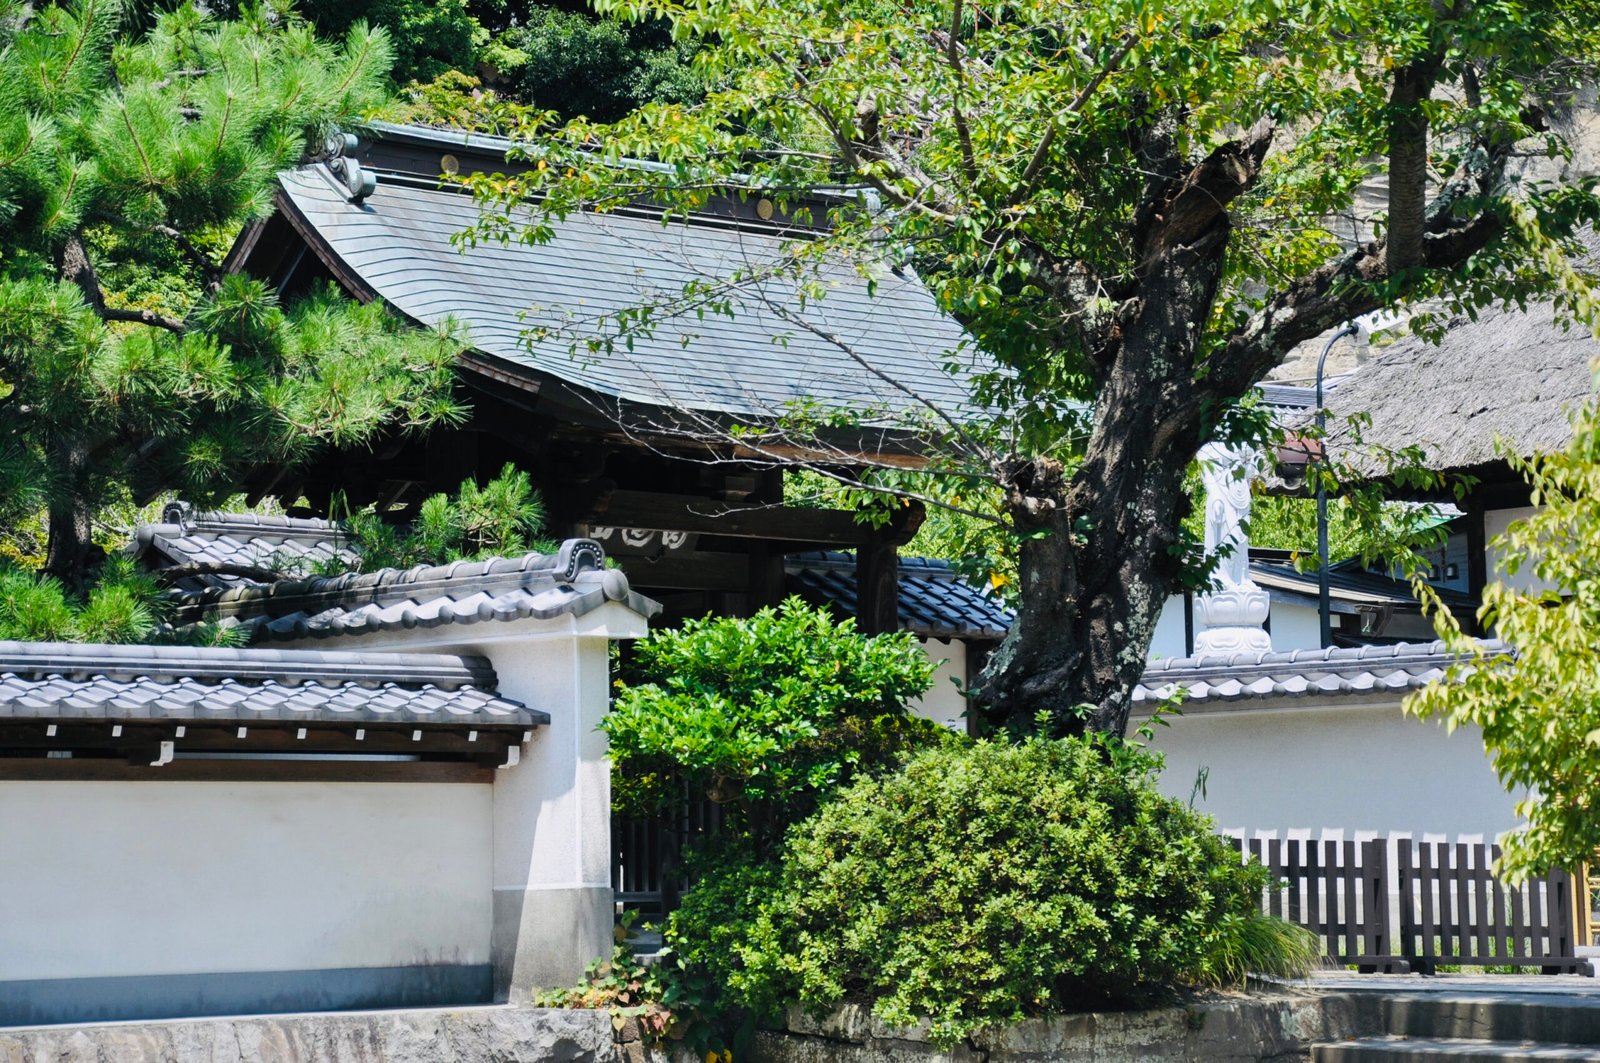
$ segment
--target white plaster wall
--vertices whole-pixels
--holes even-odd
[[[1288,651],[1298,649],[1317,649],[1321,647],[1321,638],[1318,611],[1314,608],[1308,608],[1274,600],[1270,607],[1270,621],[1272,646],[1274,651]]]
[[[1483,750],[1480,731],[1464,727],[1449,735],[1441,725],[1404,716],[1396,702],[1266,711],[1202,712],[1195,708],[1157,731],[1153,745],[1166,755],[1167,766],[1158,783],[1163,791],[1187,803],[1200,767],[1209,768],[1206,797],[1195,799],[1195,808],[1213,816],[1221,828],[1243,827],[1250,831],[1333,828],[1439,834],[1484,834],[1487,838],[1516,826],[1515,798],[1502,789]]]
[[[1510,509],[1488,510],[1484,514],[1487,578],[1491,581],[1499,581],[1519,590],[1531,590],[1536,591],[1552,589],[1553,585],[1538,579],[1525,567],[1514,575],[1508,575],[1502,570],[1503,551],[1494,548],[1494,540],[1506,531],[1511,523],[1533,515],[1536,511],[1534,507],[1519,507]]]
[[[965,714],[968,704],[961,692],[968,687],[966,644],[961,640],[940,641],[935,639],[921,640],[922,648],[936,664],[931,687],[925,695],[912,704],[911,711],[915,714],[961,733],[966,733],[967,725]]]
[[[536,729],[517,766],[495,772],[494,799],[496,834],[493,887],[497,889],[610,888],[610,766],[607,737],[596,728],[610,705],[608,643],[603,637],[465,646],[462,651],[488,654],[498,675],[500,694],[551,715],[551,724]]]
[[[0,980],[489,963],[490,927],[491,794],[488,785],[397,783],[0,781]]]
[[[1184,616],[1184,599],[1182,595],[1173,595],[1168,598],[1159,617],[1153,636],[1149,653],[1152,658],[1175,657],[1184,657],[1188,654]]]

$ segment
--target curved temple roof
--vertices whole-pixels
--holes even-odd
[[[560,380],[604,401],[764,420],[787,413],[795,402],[871,415],[881,425],[923,411],[922,398],[956,414],[970,405],[967,387],[943,366],[974,359],[961,330],[912,274],[830,258],[800,277],[769,275],[801,233],[761,221],[697,215],[664,223],[659,215],[635,211],[575,214],[552,224],[553,239],[537,245],[490,242],[458,247],[453,238],[476,224],[480,212],[470,196],[427,180],[377,170],[377,188],[358,203],[320,162],[281,175],[280,205],[313,250],[347,287],[362,288],[417,322],[433,326],[450,317],[465,325],[474,348],[530,375]],[[653,334],[618,339],[612,350],[589,350],[583,339],[616,335],[616,314],[653,303],[677,311],[654,323]],[[436,131],[389,129],[440,153],[484,150],[480,142]],[[709,286],[712,290],[682,306],[686,285]],[[904,389],[864,371],[859,357],[895,379]],[[550,329],[553,337],[530,343],[529,332]],[[798,315],[816,331],[797,324],[785,315]]]

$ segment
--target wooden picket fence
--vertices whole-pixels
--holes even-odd
[[[1535,967],[1547,973],[1595,974],[1591,962],[1576,955],[1587,934],[1588,900],[1585,878],[1558,870],[1512,889],[1491,871],[1500,848],[1481,842],[1412,841],[1409,837],[1363,840],[1259,837],[1248,839],[1229,838],[1237,850],[1262,862],[1274,879],[1263,898],[1263,910],[1307,927],[1323,940],[1326,963],[1360,969],[1435,973],[1441,965]]]

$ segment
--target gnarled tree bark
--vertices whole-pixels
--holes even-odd
[[[1209,430],[1196,362],[1222,277],[1230,227],[1227,206],[1253,184],[1275,131],[1265,121],[1184,173],[1169,155],[1152,168],[1137,240],[1140,268],[1092,359],[1103,371],[1093,428],[1082,462],[1070,476],[1052,459],[1038,458],[1017,470],[1007,486],[1010,514],[1022,539],[1019,557],[1020,607],[1009,637],[992,656],[977,686],[978,703],[991,723],[1028,729],[1046,711],[1056,733],[1124,732],[1156,623],[1179,573],[1184,474]],[[1148,132],[1147,156],[1170,153],[1159,121]]]

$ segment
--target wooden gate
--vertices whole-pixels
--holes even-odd
[[[1263,910],[1309,928],[1323,940],[1326,963],[1366,970],[1435,972],[1440,965],[1537,967],[1547,973],[1574,972],[1593,976],[1591,962],[1576,955],[1588,911],[1581,880],[1559,870],[1512,889],[1492,874],[1499,847],[1479,842],[1414,842],[1405,837],[1362,841],[1269,838],[1229,839],[1237,850],[1260,861],[1274,877],[1263,898]]]
[[[1492,874],[1492,865],[1500,856],[1499,846],[1468,843],[1425,842],[1399,845],[1397,851],[1401,949],[1420,973],[1433,973],[1440,964],[1480,966],[1536,966],[1546,971],[1594,973],[1588,962],[1576,956],[1581,918],[1578,904],[1587,905],[1587,897],[1576,897],[1575,878],[1562,870],[1528,880],[1518,888],[1509,888]]]

